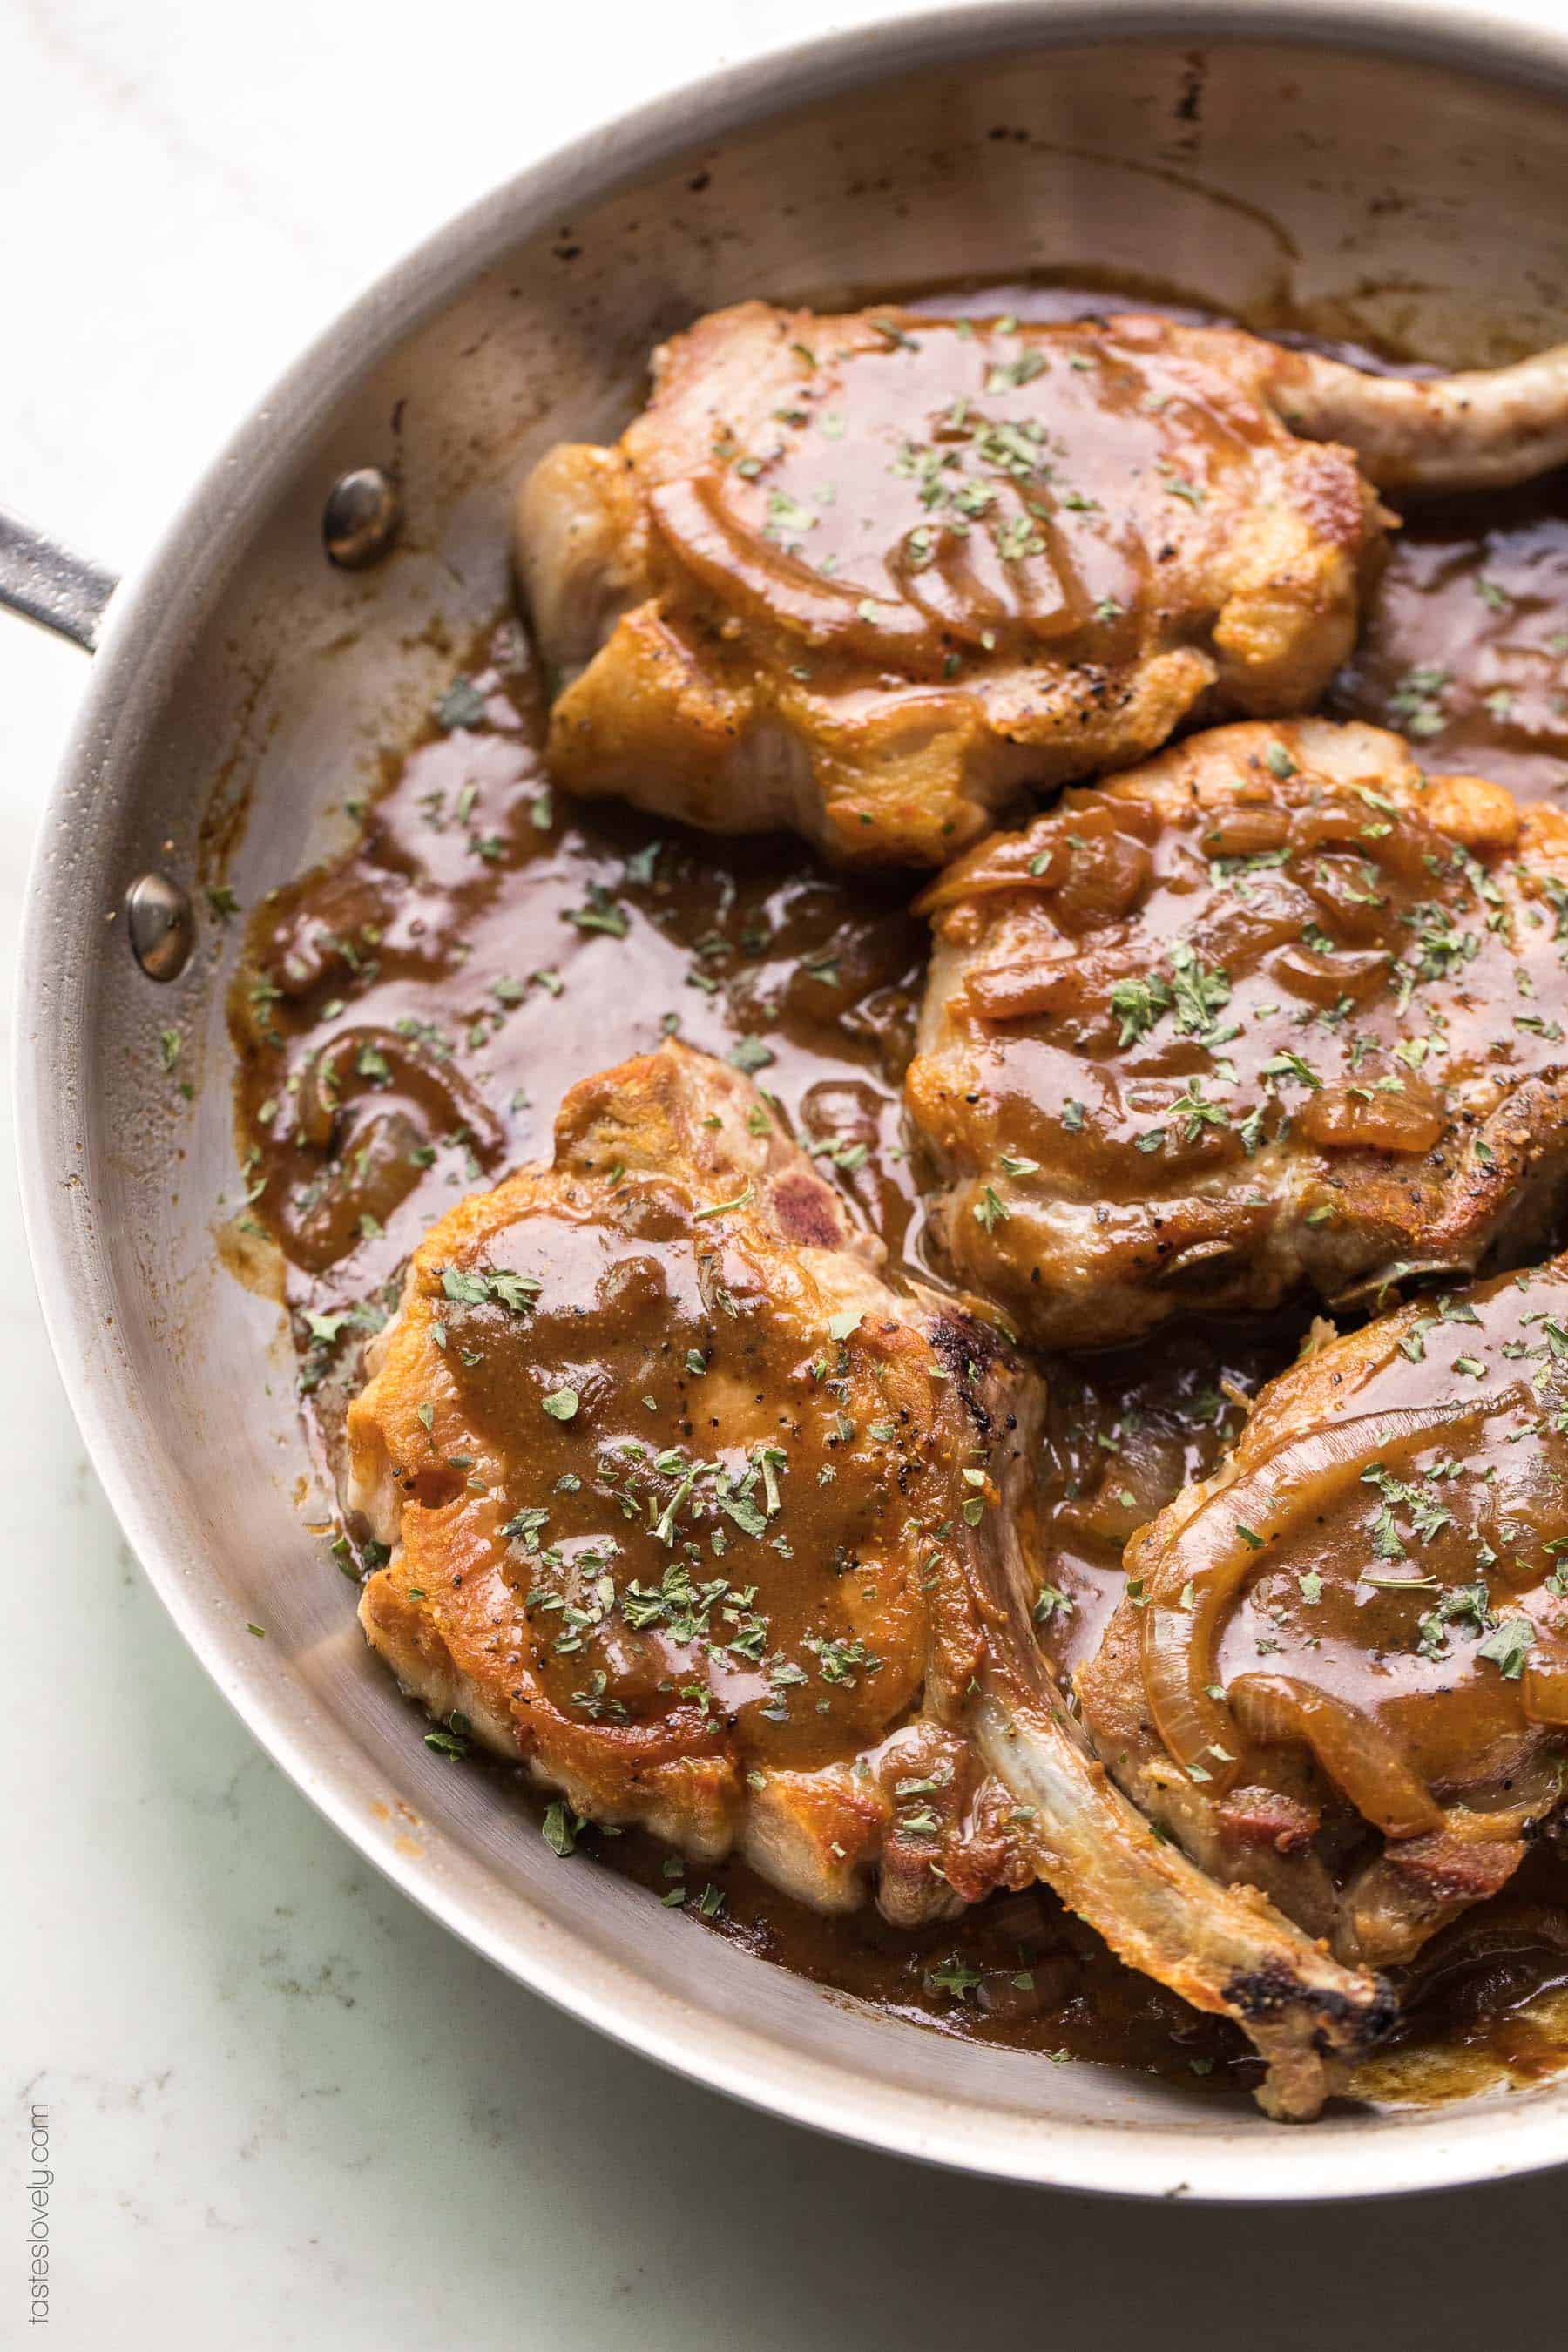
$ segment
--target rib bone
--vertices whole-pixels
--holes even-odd
[[[1523,482],[1568,461],[1568,343],[1508,367],[1422,380],[1374,375],[1318,354],[1282,353],[1272,403],[1282,422],[1303,437],[1347,445],[1357,453],[1363,473],[1381,490],[1429,493],[1500,488]]]
[[[1169,1987],[1198,2010],[1228,2015],[1247,2032],[1268,2068],[1258,2102],[1276,2120],[1310,2121],[1344,2080],[1351,2063],[1385,2032],[1395,2015],[1394,1995],[1380,1977],[1341,1964],[1253,1888],[1216,1884],[1164,1841],[1111,1782],[1063,1701],[1028,1626],[1028,1565],[1016,1541],[995,1548],[990,1561],[1003,1561],[1005,1589],[976,1594],[988,1635],[970,1728],[983,1763],[1012,1793],[1026,1820],[1023,1833],[1042,1880],[1101,1934],[1121,1959]]]

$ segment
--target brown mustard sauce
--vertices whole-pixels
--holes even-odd
[[[1556,1265],[1500,1277],[1457,1301],[1442,1294],[1405,1309],[1342,1409],[1365,1425],[1364,1453],[1373,1460],[1347,1482],[1315,1435],[1297,1442],[1268,1464],[1274,1494],[1258,1499],[1258,1565],[1221,1632],[1215,1681],[1228,1688],[1244,1675],[1295,1675],[1372,1718],[1436,1793],[1463,1790],[1489,1765],[1494,1804],[1524,1798],[1537,1774],[1547,1803],[1560,1772],[1554,1746],[1544,1748],[1531,1727],[1553,1723],[1568,1668],[1568,1595],[1557,1549],[1568,1461],[1563,1377],[1568,1370],[1568,1280]],[[1535,1648],[1513,1643],[1528,1618]],[[1228,1509],[1223,1497],[1209,1507],[1222,1520]]]
[[[1112,661],[1129,638],[1122,619],[1156,591],[1158,565],[1215,527],[1202,517],[1236,477],[1253,484],[1260,451],[1293,447],[1272,417],[1215,364],[1198,372],[1145,317],[1110,328],[1064,321],[1048,352],[1020,338],[1021,313],[921,331],[913,314],[871,308],[829,334],[812,328],[774,359],[779,399],[759,440],[731,459],[722,482],[692,483],[685,443],[678,447],[679,476],[650,493],[660,532],[693,572],[720,582],[730,603],[792,619],[812,638],[805,679],[822,685],[839,656],[858,677],[870,658],[904,677],[941,680],[958,648],[1005,654],[1041,646],[1074,662]],[[1049,431],[1038,421],[1037,379],[1049,374]]]
[[[935,1527],[945,1501],[927,1466],[933,1399],[930,1382],[898,1377],[899,1347],[869,1333],[843,1357],[808,1321],[813,1293],[789,1295],[786,1275],[738,1228],[702,1228],[682,1199],[642,1186],[633,1202],[587,1190],[544,1211],[520,1187],[498,1196],[510,1221],[492,1236],[500,1285],[422,1259],[410,1324],[421,1331],[421,1372],[438,1365],[441,1384],[426,1452],[406,1396],[392,1396],[403,1488],[431,1510],[463,1501],[463,1596],[446,1604],[495,1622],[474,1578],[500,1579],[496,1617],[514,1626],[519,1604],[530,1632],[525,1673],[561,1715],[640,1738],[633,1764],[731,1745],[740,1765],[807,1770],[862,1752],[919,1701],[927,1651],[926,1579],[900,1532],[911,1515]],[[665,1580],[673,1561],[689,1581],[677,1595]],[[520,1313],[521,1285],[537,1285],[537,1302]],[[429,1579],[441,1574],[439,1539],[432,1541]]]
[[[1142,1684],[1162,1748],[1194,1785],[1188,1813],[1269,1823],[1260,1795],[1295,1771],[1303,1743],[1317,1750],[1324,1784],[1354,1799],[1349,1814],[1323,1806],[1311,1867],[1329,1859],[1355,1947],[1368,1960],[1403,1960],[1418,1949],[1414,1903],[1439,1895],[1424,1922],[1435,1927],[1450,1895],[1500,1893],[1522,1858],[1521,1827],[1550,1816],[1565,1781],[1560,1726],[1568,1718],[1568,1580],[1559,1561],[1568,1407],[1568,1277],[1558,1262],[1420,1300],[1307,1357],[1273,1386],[1249,1423],[1228,1479],[1184,1504],[1181,1524],[1128,1549],[1128,1599],[1079,1688],[1097,1734],[1111,1747],[1143,1737],[1106,1664],[1116,1655]],[[1367,1849],[1363,1816],[1400,1843]],[[1453,1805],[1452,1822],[1478,1833],[1466,1844],[1450,1831],[1437,1801]]]
[[[418,744],[386,758],[384,789],[359,807],[350,847],[254,909],[232,1006],[239,1131],[251,1193],[242,1222],[279,1244],[307,1426],[324,1471],[335,1476],[364,1340],[395,1303],[402,1265],[426,1229],[460,1197],[529,1158],[549,1158],[552,1113],[566,1086],[668,1034],[740,1061],[900,1264],[919,1259],[920,1213],[901,1145],[898,1090],[909,1055],[927,937],[907,913],[908,887],[829,875],[798,842],[701,836],[604,804],[574,808],[548,785],[539,757],[541,699],[519,628],[507,619],[477,646]],[[1043,1888],[994,1897],[954,1925],[900,1932],[873,1912],[824,1919],[779,1896],[743,1864],[689,1865],[641,1832],[614,1838],[588,1830],[584,1848],[761,1957],[939,2031],[1021,2049],[1142,2069],[1208,2092],[1248,2086],[1258,2071],[1238,2033],[1125,1969]],[[1492,775],[1523,797],[1558,799],[1568,788],[1568,498],[1561,478],[1524,491],[1417,509],[1398,534],[1355,659],[1336,683],[1330,713],[1402,728],[1431,767]],[[1272,1325],[1190,1326],[1137,1349],[1051,1364],[1045,1471],[1054,1546],[1044,1639],[1064,1666],[1089,1654],[1121,1591],[1121,1542],[1185,1482],[1210,1470],[1240,1425],[1246,1397],[1295,1355],[1307,1311]],[[1361,2078],[1369,2095],[1428,2099],[1553,2072],[1568,2053],[1568,1860],[1549,1835],[1504,1894],[1435,1939],[1410,1979],[1399,2039]],[[1201,310],[1068,289],[1011,286],[930,298],[932,310],[1054,320],[1140,307],[1201,321]],[[520,1835],[542,1806],[517,1772]],[[351,1578],[362,1563],[348,1530],[333,1548]]]
[[[983,1023],[1005,1024],[978,1102],[952,1108],[944,1144],[969,1129],[992,1148],[969,1147],[994,1164],[999,1146],[1039,1158],[1076,1197],[1143,1200],[1254,1156],[1289,1123],[1306,1144],[1425,1153],[1443,1137],[1447,1118],[1422,1068],[1430,1060],[1454,1098],[1558,1067],[1563,1031],[1535,1001],[1553,995],[1560,952],[1556,912],[1543,893],[1510,921],[1492,919],[1503,900],[1484,863],[1370,788],[1331,790],[1296,771],[1282,748],[1268,805],[1161,815],[1134,803],[1078,790],[1025,837],[1032,860],[1022,884],[1049,907],[1044,921],[1026,902],[994,927],[967,979],[968,999]],[[1109,905],[1122,913],[1126,933],[1108,957],[1091,936]],[[1028,1206],[1028,1180],[1002,1192]],[[1338,1213],[1326,1185],[1323,1216]]]
[[[1372,719],[1401,730],[1432,772],[1480,773],[1506,784],[1520,797],[1563,805],[1568,795],[1568,478],[1561,474],[1514,491],[1413,506],[1394,540],[1389,567],[1373,602],[1355,657],[1342,674],[1328,708],[1329,716]]]

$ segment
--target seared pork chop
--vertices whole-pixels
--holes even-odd
[[[1168,1506],[1127,1548],[1127,1597],[1076,1685],[1095,1749],[1140,1807],[1215,1877],[1255,1885],[1349,1961],[1405,1963],[1436,1930],[1508,1881],[1531,1832],[1561,1801],[1568,1757],[1568,1259],[1418,1302],[1317,1349],[1262,1391],[1232,1457]]]
[[[1022,786],[1054,786],[1140,759],[1193,718],[1285,715],[1311,707],[1350,650],[1386,522],[1373,484],[1513,479],[1568,454],[1568,393],[1560,355],[1499,376],[1421,383],[1377,379],[1233,331],[1136,317],[1050,324],[935,319],[890,308],[830,317],[751,302],[706,317],[655,353],[651,401],[614,448],[563,444],[538,464],[520,494],[516,566],[541,648],[557,678],[548,757],[561,782],[726,832],[794,825],[836,860],[939,865],[969,845]]]
[[[994,1455],[1019,1440],[980,1411],[971,1389],[996,1351],[958,1310],[940,1322],[880,1282],[878,1244],[850,1230],[837,1194],[785,1138],[752,1085],[731,1069],[674,1044],[571,1090],[557,1120],[555,1158],[467,1200],[434,1227],[411,1264],[402,1310],[370,1354],[371,1381],[350,1410],[351,1501],[395,1556],[366,1585],[361,1616],[370,1640],[438,1716],[458,1709],[481,1738],[599,1822],[643,1824],[700,1860],[739,1848],[773,1881],[819,1909],[853,1907],[879,1874],[885,1907],[901,1919],[939,1916],[1028,1867],[1014,1864],[1002,1792],[983,1785],[942,1727],[973,1670],[978,1636],[965,1597],[961,1556],[985,1539]],[[1029,1377],[1011,1363],[988,1377],[1027,1398]]]
[[[1038,1345],[1098,1345],[1134,1337],[1186,1307],[1268,1308],[1305,1283],[1331,1299],[1373,1293],[1418,1266],[1472,1271],[1503,1244],[1516,1255],[1539,1242],[1568,1184],[1568,818],[1476,778],[1426,778],[1400,738],[1362,725],[1240,724],[1192,738],[1131,773],[1067,799],[1023,832],[996,835],[940,877],[921,903],[935,919],[936,945],[906,1102],[937,1179],[929,1223],[946,1265]]]
[[[412,1261],[401,1312],[373,1347],[368,1386],[350,1409],[351,1500],[392,1557],[365,1584],[361,1622],[405,1686],[600,1823],[642,1823],[700,1860],[738,1848],[773,1883],[825,1911],[876,1900],[900,1925],[949,1916],[990,1889],[1043,1876],[1127,1958],[1248,2029],[1271,2067],[1263,2095],[1277,2113],[1308,2116],[1387,2016],[1376,1980],[1336,1964],[1252,1892],[1215,1886],[1150,1829],[1095,1762],[1029,1635],[1034,1462],[1042,1402],[1038,1381],[961,1304],[887,1286],[878,1256],[746,1080],[674,1043],[571,1091],[559,1115],[553,1165],[526,1168],[441,1219]]]

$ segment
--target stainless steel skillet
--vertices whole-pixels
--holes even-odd
[[[246,906],[346,835],[341,805],[426,710],[463,637],[503,602],[506,493],[546,440],[599,436],[625,415],[649,343],[691,313],[752,291],[815,296],[946,278],[1074,269],[1194,289],[1265,326],[1287,301],[1332,332],[1387,335],[1450,365],[1492,362],[1568,337],[1568,44],[1477,14],[1412,5],[1254,7],[1062,4],[954,8],[768,59],[659,104],[532,170],[441,235],[371,293],[276,388],[195,494],[140,579],[119,588],[34,538],[0,529],[0,594],[99,649],[79,723],[43,826],[23,954],[19,1118],[28,1229],[49,1328],[89,1449],[128,1535],[194,1650],[282,1767],[382,1869],[503,1969],[603,2030],[718,2088],[864,2142],[1003,2176],[1132,2193],[1256,2199],[1363,2195],[1521,2172],[1568,2158],[1568,2084],[1426,2114],[1347,2114],[1294,2132],[1120,2074],[951,2042],[839,2000],[717,1942],[609,1874],[559,1863],[484,1781],[437,1768],[354,1627],[345,1589],[305,1528],[323,1510],[308,1491],[278,1309],[224,1270],[217,1235],[237,1202],[222,998],[237,936],[202,898],[218,849]],[[336,483],[367,467],[395,482],[404,521],[394,552],[357,572],[324,560],[321,520]],[[159,1079],[159,1033],[178,1026],[193,1102]],[[178,912],[194,908],[195,950],[181,965]]]

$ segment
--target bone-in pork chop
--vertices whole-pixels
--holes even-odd
[[[1425,1299],[1321,1346],[1264,1389],[1230,1459],[1172,1502],[1127,1547],[1127,1596],[1076,1684],[1096,1750],[1139,1804],[1215,1877],[1254,1885],[1347,1959],[1381,1965],[1408,1962],[1433,1932],[1508,1881],[1531,1832],[1560,1802],[1568,1764],[1568,1260]]]
[[[827,317],[751,301],[704,318],[655,354],[652,399],[615,447],[563,444],[540,461],[520,494],[517,566],[540,646],[557,678],[548,755],[561,782],[726,832],[794,825],[836,860],[939,865],[972,843],[1022,786],[1052,787],[1138,760],[1193,719],[1287,716],[1311,708],[1350,651],[1386,523],[1373,485],[1514,478],[1568,454],[1568,388],[1560,354],[1499,375],[1417,383],[1379,379],[1235,331],[1134,316],[1052,324],[933,318],[889,308]]]

